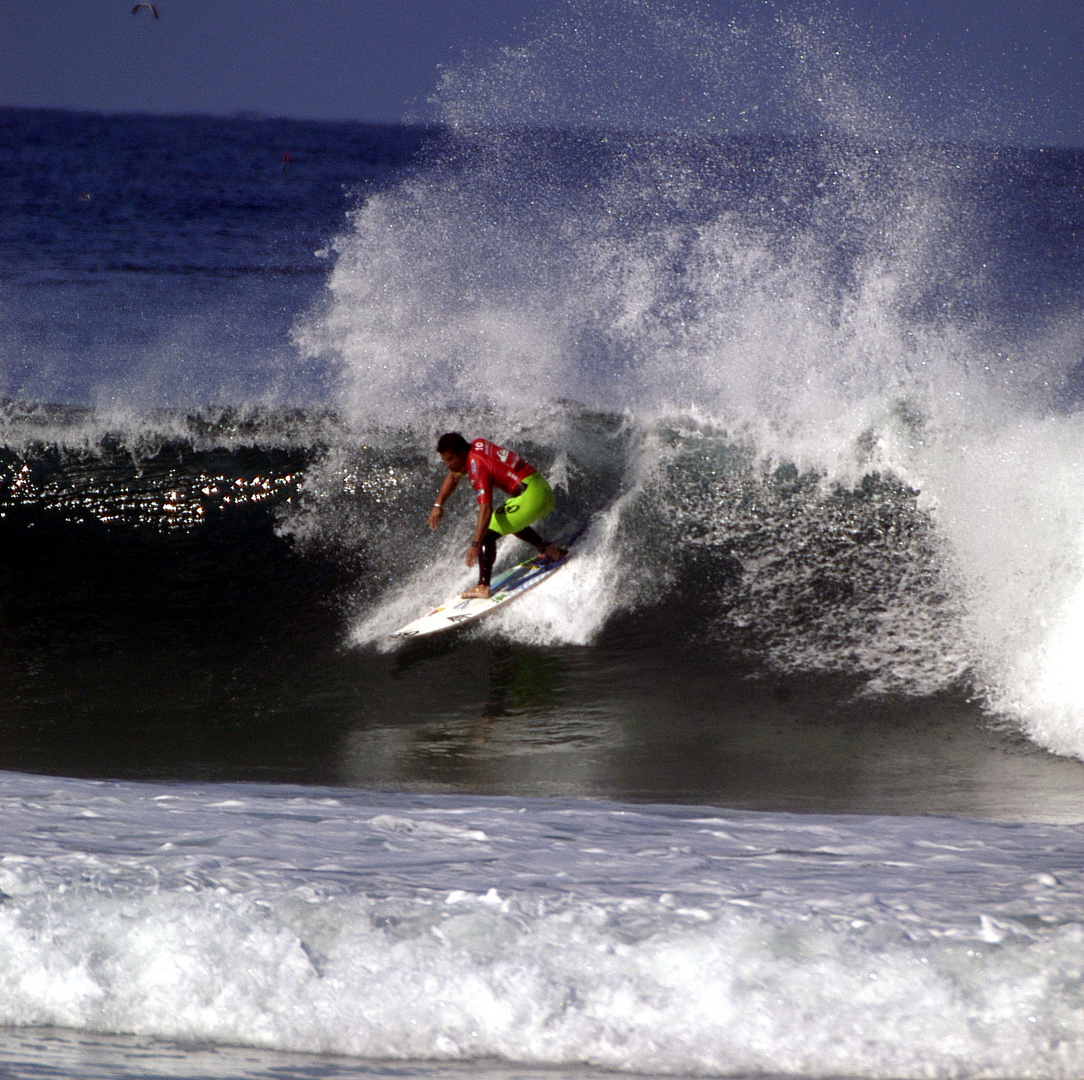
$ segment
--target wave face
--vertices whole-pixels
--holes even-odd
[[[6,989],[0,1012],[5,1025],[59,1025],[76,1030],[387,1060],[519,1062],[579,1072],[584,1066],[658,1075],[780,1075],[877,1077],[1076,1076],[1084,1041],[1081,1019],[1081,828],[1006,826],[907,818],[809,817],[595,803],[367,794],[282,786],[94,784],[8,775],[0,778],[6,845],[1,863],[0,954]]]

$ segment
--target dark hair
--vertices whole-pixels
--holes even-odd
[[[440,436],[437,445],[437,452],[440,454],[449,451],[459,454],[464,453],[469,451],[469,445],[462,435],[457,432],[449,432]]]

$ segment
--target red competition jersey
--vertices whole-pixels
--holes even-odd
[[[479,505],[492,504],[492,492],[494,486],[510,495],[525,478],[535,473],[534,467],[512,451],[482,439],[472,441],[469,451],[467,473],[471,485],[478,493],[477,497]]]

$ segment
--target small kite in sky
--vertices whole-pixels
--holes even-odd
[[[160,17],[158,10],[154,3],[136,3],[132,10],[132,15],[137,14],[142,9],[148,9],[153,14],[154,18],[159,19]]]

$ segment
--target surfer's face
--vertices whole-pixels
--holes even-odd
[[[440,453],[440,456],[449,470],[455,473],[465,473],[467,464],[467,454],[449,450]]]

